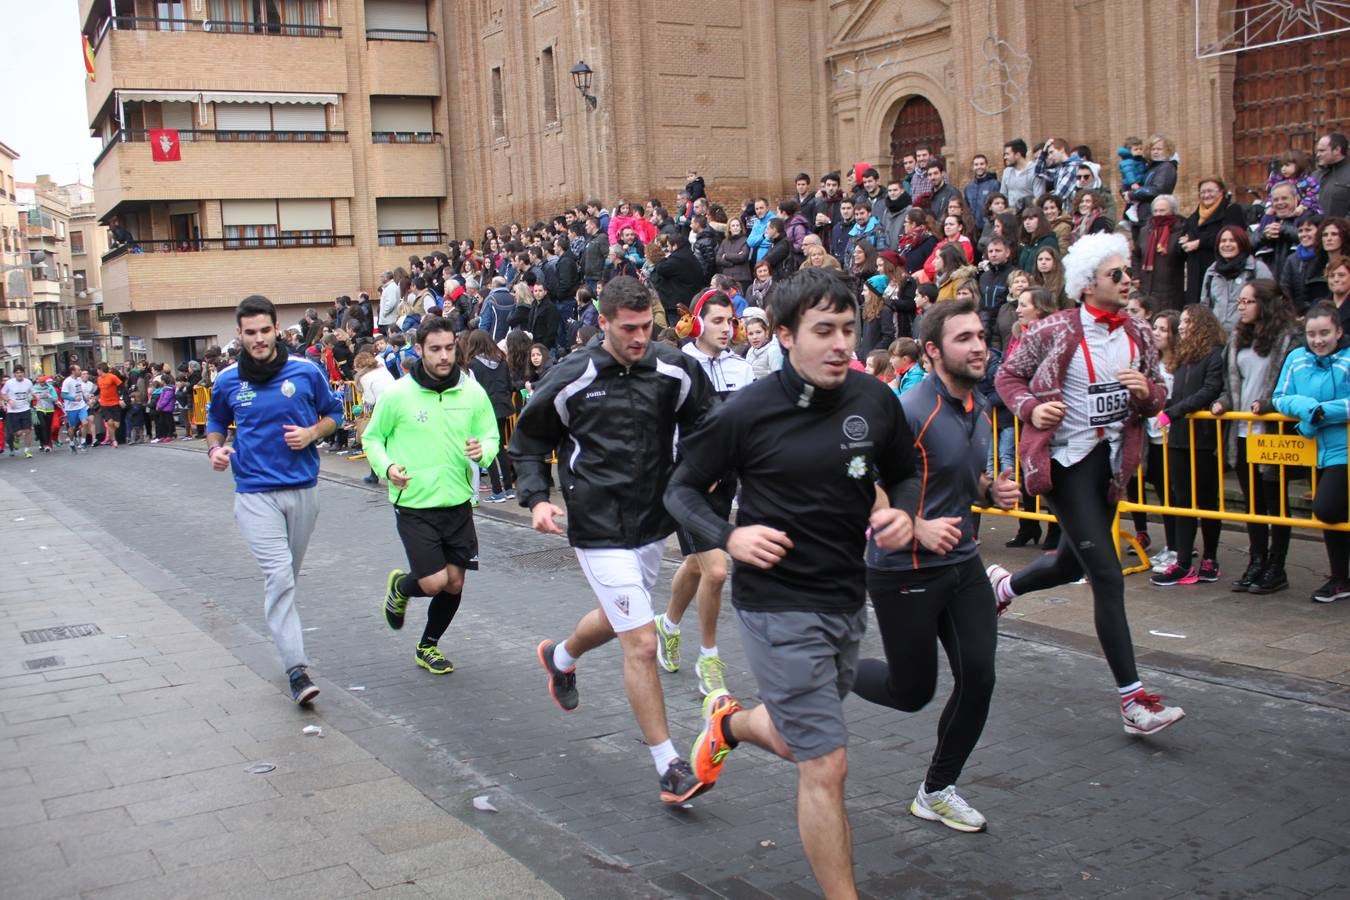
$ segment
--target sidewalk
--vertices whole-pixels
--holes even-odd
[[[0,896],[17,898],[298,897],[375,895],[381,897],[557,897],[555,891],[461,818],[492,817],[471,807],[476,784],[453,783],[453,767],[440,767],[441,795],[437,803],[361,745],[389,744],[389,754],[435,755],[399,726],[373,713],[339,685],[319,680],[323,692],[313,711],[298,710],[284,692],[282,674],[263,679],[233,652],[165,602],[155,591],[184,590],[164,572],[149,586],[125,573],[121,545],[96,528],[74,529],[0,479],[0,538],[6,569],[0,592],[0,725]],[[208,606],[211,631],[234,635],[257,670],[277,669],[271,645]],[[59,629],[48,642],[25,643],[33,629]],[[322,737],[301,734],[310,724],[322,728]]]
[[[1282,693],[1350,708],[1350,602],[1330,605],[1310,603],[1309,593],[1326,579],[1327,561],[1321,537],[1308,530],[1296,530],[1287,567],[1291,583],[1290,590],[1264,597],[1231,592],[1230,583],[1246,568],[1246,532],[1228,528],[1222,533],[1219,558],[1223,576],[1218,583],[1168,589],[1153,587],[1144,573],[1126,578],[1128,608],[1140,662],[1202,677],[1214,666],[1249,670],[1247,674],[1268,678],[1273,671],[1291,677],[1283,680]],[[1073,585],[1019,599],[1001,622],[1001,630],[1012,635],[1098,653],[1090,590],[1086,585]],[[986,515],[981,530],[983,559],[987,563],[997,562],[1015,571],[1033,561],[1039,549],[1012,550],[1002,546],[1017,530],[1016,519]],[[364,462],[324,452],[323,473],[356,484],[368,471]],[[514,502],[479,505],[479,515],[528,526],[529,514]],[[666,556],[679,558],[674,538],[670,538]],[[1154,541],[1162,539],[1161,523],[1151,525]],[[187,443],[179,449],[200,449],[202,444]],[[1228,671],[1223,675],[1230,680],[1245,673]]]

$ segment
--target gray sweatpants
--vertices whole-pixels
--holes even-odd
[[[295,606],[295,584],[318,514],[317,487],[256,493],[236,493],[234,511],[241,532],[264,576],[265,588],[264,610],[266,619],[286,671],[308,664],[304,649],[301,621]]]

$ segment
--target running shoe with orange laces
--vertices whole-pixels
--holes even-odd
[[[732,747],[725,738],[723,725],[727,717],[742,708],[737,699],[724,689],[717,689],[708,694],[703,703],[705,726],[696,739],[691,752],[693,772],[700,782],[711,786],[720,775],[726,757],[731,751]]]

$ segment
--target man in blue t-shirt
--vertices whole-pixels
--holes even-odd
[[[344,412],[320,369],[278,348],[275,306],[267,298],[255,294],[241,301],[235,313],[241,350],[238,363],[220,373],[213,387],[207,422],[207,455],[214,471],[232,470],[236,481],[235,516],[243,536],[264,574],[265,616],[289,678],[292,697],[297,704],[309,704],[320,692],[308,675],[300,619],[294,603],[295,581],[318,515],[317,478],[320,466],[316,443],[336,431]],[[224,443],[231,423],[236,427],[233,446]]]

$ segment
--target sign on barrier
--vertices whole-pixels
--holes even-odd
[[[1251,434],[1247,435],[1247,458],[1250,464],[1312,467],[1316,465],[1316,443],[1311,439],[1292,435]]]

